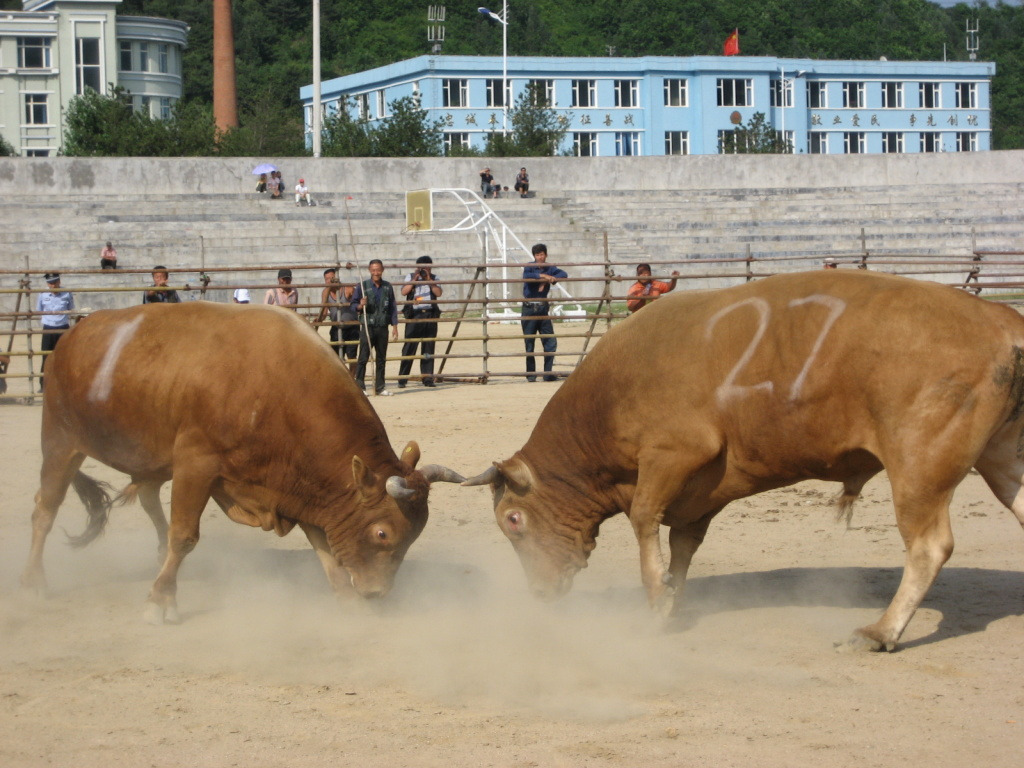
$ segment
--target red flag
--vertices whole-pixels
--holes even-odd
[[[726,40],[723,47],[723,55],[727,56],[738,55],[740,54],[739,40],[738,27]]]

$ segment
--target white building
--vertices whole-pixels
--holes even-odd
[[[131,92],[136,109],[147,110],[152,117],[169,117],[173,103],[182,96],[182,53],[187,41],[188,26],[183,22],[161,18],[117,16],[116,11],[122,0],[23,0],[21,12],[0,12],[0,134],[23,156],[53,156],[61,150],[63,137],[63,114],[72,98],[90,88],[105,94],[112,83]]]

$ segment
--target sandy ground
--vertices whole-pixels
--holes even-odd
[[[431,495],[432,520],[403,565],[394,593],[378,605],[336,603],[310,547],[299,533],[283,538],[232,523],[214,508],[204,516],[202,541],[183,566],[179,590],[182,624],[155,628],[141,622],[143,602],[157,568],[155,534],[140,507],[116,509],[104,537],[82,551],[65,547],[59,526],[77,533],[86,519],[77,497],[66,501],[46,554],[52,596],[42,602],[19,591],[18,577],[29,547],[31,502],[38,474],[40,406],[0,406],[0,765],[5,766],[376,766],[861,766],[866,765],[1019,766],[1024,738],[1024,536],[975,474],[965,481],[952,506],[957,549],[893,654],[837,654],[832,644],[880,615],[899,582],[903,553],[884,478],[871,482],[856,510],[852,530],[833,522],[830,485],[811,482],[733,504],[718,517],[691,570],[687,609],[669,628],[659,627],[644,606],[635,540],[622,516],[606,522],[592,559],[568,597],[550,606],[529,598],[519,563],[493,521],[488,490],[438,484]],[[412,438],[420,442],[425,462],[441,462],[469,475],[519,448],[557,384],[504,381],[410,389],[395,397],[374,399],[396,449]],[[121,484],[123,477],[89,460],[89,474]]]

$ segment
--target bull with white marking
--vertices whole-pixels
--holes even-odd
[[[668,613],[713,517],[730,501],[811,478],[843,482],[839,513],[848,515],[865,482],[884,468],[891,482],[897,525],[906,545],[904,576],[893,600],[879,621],[855,631],[853,647],[892,650],[953,548],[948,507],[954,491],[973,466],[1024,526],[1024,321],[1016,311],[940,285],[872,273],[824,271],[773,277],[727,290],[694,292],[665,297],[610,331],[547,404],[524,448],[466,484],[491,484],[497,523],[516,548],[534,592],[549,598],[568,591],[575,573],[585,566],[603,519],[625,511],[639,543],[643,584],[651,605]],[[666,567],[658,535],[661,525],[669,527],[670,561]]]
[[[73,543],[86,544],[103,530],[111,500],[101,485],[78,470],[88,456],[131,476],[132,487],[156,526],[166,557],[149,596],[147,618],[153,622],[177,621],[176,575],[183,558],[198,543],[200,517],[211,497],[231,520],[285,535],[297,524],[308,536],[335,590],[373,597],[386,594],[407,551],[428,520],[427,498],[431,481],[458,482],[464,479],[444,466],[430,465],[416,471],[420,448],[411,441],[398,458],[377,415],[334,352],[295,313],[272,307],[201,303],[153,305],[95,313],[67,333],[49,361],[43,407],[41,488],[36,496],[31,553],[22,581],[28,588],[46,589],[41,554],[59,507],[72,483],[91,516],[87,530]],[[172,480],[169,528],[159,500],[159,488]]]

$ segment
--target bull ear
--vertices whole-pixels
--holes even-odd
[[[410,441],[405,447],[401,455],[401,461],[409,465],[410,469],[415,469],[416,466],[421,456],[419,445],[414,441]]]
[[[514,458],[500,464],[496,465],[498,470],[505,479],[507,484],[517,493],[521,495],[527,492],[532,488],[534,481],[532,471],[526,463],[518,458]]]
[[[356,454],[352,459],[352,468],[353,478],[358,492],[364,500],[371,498],[378,492],[376,488],[377,477]]]

